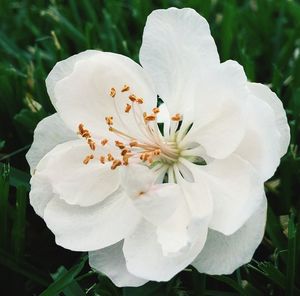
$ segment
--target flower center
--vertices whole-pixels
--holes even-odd
[[[143,163],[157,171],[161,171],[163,176],[167,173],[176,168],[181,172],[185,161],[195,162],[200,160],[197,154],[199,149],[199,145],[195,147],[180,147],[180,142],[188,132],[189,126],[185,126],[182,121],[182,116],[178,113],[170,117],[169,127],[157,122],[157,117],[160,112],[160,107],[154,107],[149,114],[143,110],[144,99],[130,92],[130,87],[125,84],[119,93],[128,93],[128,100],[123,108],[119,105],[117,88],[112,87],[108,93],[113,101],[115,112],[115,118],[111,115],[105,116],[105,121],[112,136],[108,139],[104,138],[100,142],[102,146],[111,147],[112,144],[118,149],[112,149],[98,158],[101,164],[111,162],[111,169],[113,170],[120,166],[126,166],[130,163]],[[78,134],[85,138],[90,148],[94,152],[96,149],[96,143],[87,129],[80,123],[78,129]],[[125,113],[132,116],[134,124],[129,126],[125,121]],[[90,160],[96,159],[93,153],[84,158],[83,163],[88,164]],[[204,161],[201,157],[200,161]]]

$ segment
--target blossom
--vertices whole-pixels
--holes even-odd
[[[89,252],[89,262],[92,267],[108,276],[117,286],[140,286],[150,280],[167,281],[191,263],[198,271],[210,274],[228,274],[251,259],[264,234],[267,207],[263,183],[273,175],[288,147],[290,136],[286,117],[281,101],[266,85],[248,82],[242,66],[231,60],[221,63],[206,20],[193,10],[171,8],[166,10],[155,10],[147,18],[140,54],[140,65],[122,55],[94,50],[88,50],[57,63],[47,78],[46,83],[49,96],[57,112],[41,121],[35,130],[33,145],[26,156],[32,171],[30,201],[37,214],[41,216],[55,236],[57,244],[71,250]]]

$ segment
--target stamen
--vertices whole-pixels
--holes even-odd
[[[133,94],[132,93],[129,97],[129,99],[133,102],[135,102],[137,99],[137,97]]]
[[[172,121],[180,121],[181,120],[181,116],[178,112],[177,114],[173,115],[171,118]]]
[[[156,108],[153,108],[152,110],[154,114],[156,114],[160,112],[160,110],[157,106]]]
[[[116,95],[116,90],[113,86],[110,91],[110,95],[113,99]]]
[[[131,88],[129,86],[125,84],[122,89],[121,92],[125,92],[129,90]]]
[[[156,115],[154,114],[150,114],[152,115],[146,115],[144,118],[145,122],[151,121],[155,121],[156,119]]]
[[[122,165],[122,164],[121,160],[114,160],[111,167],[112,170],[116,169],[117,167]]]
[[[127,103],[125,108],[125,112],[128,113],[129,113],[130,109],[131,111],[132,106],[131,105]]]
[[[138,104],[143,104],[144,102],[143,98],[137,98],[136,101]]]
[[[138,146],[138,142],[136,141],[131,141],[129,145],[131,146],[129,147],[133,147]]]
[[[113,117],[111,116],[107,116],[109,117],[105,117],[105,120],[108,126],[109,124],[109,126],[113,125]]]
[[[127,149],[123,149],[121,153],[122,156],[125,156],[126,154],[131,152],[131,151]]]
[[[83,161],[83,162],[86,166],[88,164],[90,160],[94,158],[94,155],[88,155],[88,157],[87,155]]]
[[[83,137],[87,139],[91,137],[90,132],[86,129],[85,129],[83,124],[81,122],[78,127],[79,130],[78,133],[79,134]]]
[[[106,139],[104,139],[101,141],[101,145],[105,146],[108,142],[108,139],[104,138]]]

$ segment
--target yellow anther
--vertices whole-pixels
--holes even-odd
[[[113,117],[111,116],[107,116],[109,117],[105,117],[105,119],[106,123],[110,126],[113,125]]]
[[[145,122],[150,121],[155,121],[156,119],[156,115],[154,114],[150,114],[152,115],[146,115],[144,118]]]
[[[152,110],[154,114],[156,114],[160,112],[160,110],[157,106],[156,108],[153,108]]]
[[[158,156],[156,155],[160,155],[161,151],[160,149],[157,149],[153,151],[153,155]]]
[[[125,147],[124,143],[123,143],[119,141],[115,141],[115,145],[122,150],[122,149],[126,148]]]
[[[129,91],[130,87],[129,86],[125,84],[122,89],[121,92],[124,92]]]
[[[99,159],[102,164],[105,164],[105,156],[100,156],[100,158]]]
[[[112,171],[113,170],[117,168],[117,167],[122,165],[122,161],[117,159],[118,160],[114,160],[111,166]]]
[[[177,114],[173,115],[171,118],[172,121],[180,121],[181,120],[181,116],[178,112]]]
[[[108,142],[108,139],[104,138],[106,139],[104,139],[101,141],[101,145],[105,146]]]
[[[137,98],[136,101],[138,104],[143,104],[144,101],[143,98]]]
[[[107,160],[110,161],[114,161],[114,158],[111,153],[108,153],[107,156]]]
[[[110,91],[110,96],[114,98],[116,94],[116,90],[113,86]]]
[[[129,97],[129,99],[133,102],[135,102],[137,99],[137,97],[133,94],[132,93]]]
[[[93,140],[89,138],[88,140],[88,144],[90,147],[90,149],[94,151],[96,148],[96,144]]]
[[[83,161],[83,162],[86,166],[88,164],[90,160],[94,158],[94,155],[88,155],[88,157],[87,155]]]
[[[129,112],[131,109],[131,105],[127,103],[125,107],[125,112],[128,113],[129,113]]]

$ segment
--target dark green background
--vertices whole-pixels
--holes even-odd
[[[191,1],[149,1],[145,0],[109,1],[50,1],[32,0],[18,1],[0,0],[0,191],[0,295],[37,295],[44,291],[43,295],[55,295],[62,293],[67,296],[74,295],[140,295],[144,296],[159,295],[300,295],[299,258],[300,253],[299,206],[299,151],[300,77],[300,3],[296,1],[278,0],[234,1]],[[136,289],[116,289],[107,278],[90,271],[84,254],[67,251],[55,245],[53,236],[28,203],[29,171],[24,156],[30,145],[34,128],[42,118],[54,112],[46,92],[44,80],[47,74],[57,61],[89,48],[121,53],[137,60],[143,29],[147,15],[155,8],[166,8],[171,6],[192,7],[208,19],[222,60],[235,59],[244,66],[249,80],[269,84],[282,100],[288,114],[292,138],[289,150],[275,176],[265,184],[269,203],[268,218],[265,238],[255,254],[255,260],[238,270],[230,276],[204,276],[189,268],[167,283],[151,283]]]

